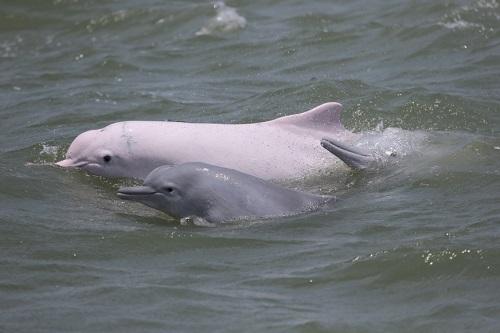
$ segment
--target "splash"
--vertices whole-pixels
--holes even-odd
[[[458,15],[450,21],[448,22],[439,22],[439,25],[452,30],[462,30],[470,28],[479,28],[482,30],[486,29],[483,25],[466,21],[462,19],[461,18],[459,14],[455,14]]]
[[[0,58],[15,58],[17,55],[20,47],[24,40],[22,39],[24,38],[19,35],[17,35],[14,40],[10,40],[4,41],[0,43]]]
[[[43,143],[42,144],[42,149],[39,154],[42,157],[46,156],[44,155],[48,155],[51,157],[57,158],[60,148],[59,146],[55,146]]]
[[[87,25],[85,27],[87,31],[91,33],[99,27],[103,27],[108,25],[111,24],[115,24],[124,21],[129,15],[130,17],[130,12],[126,10],[118,10],[116,11],[102,16],[96,19],[91,19]]]
[[[46,143],[42,143],[34,146],[33,149],[33,157],[31,161],[27,161],[24,165],[28,167],[37,166],[42,166],[53,165],[55,161],[59,159],[64,151],[63,147]]]
[[[202,27],[199,31],[196,32],[196,36],[211,35],[218,32],[226,33],[224,32],[230,32],[242,29],[246,26],[246,19],[238,14],[235,8],[227,6],[223,1],[216,1],[213,6],[216,11],[216,16],[209,20],[206,26]]]
[[[477,29],[482,32],[488,31],[492,32],[495,30],[493,22],[500,20],[495,12],[495,10],[500,6],[496,0],[478,0],[467,6],[463,6],[455,10],[448,14],[445,14],[442,19],[438,24],[450,30],[456,30]]]

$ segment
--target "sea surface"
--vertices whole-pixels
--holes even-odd
[[[388,0],[320,1],[279,0],[226,2],[153,0],[0,0],[0,332],[500,332],[500,2],[495,0],[397,1]],[[257,122],[299,113],[330,100],[344,104],[343,122],[348,129],[360,132],[393,127],[425,138],[411,158],[376,172],[364,173],[347,171],[314,180],[302,179],[292,185],[311,192],[336,194],[340,200],[334,209],[287,218],[229,223],[213,228],[178,225],[178,221],[139,204],[119,200],[115,191],[128,180],[102,178],[55,167],[53,163],[63,158],[70,143],[79,133],[123,120],[167,120],[231,123]]]

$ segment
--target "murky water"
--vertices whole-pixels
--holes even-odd
[[[500,328],[500,4],[494,0],[448,1],[228,1],[229,12],[219,3],[217,13],[212,3],[197,1],[28,1],[0,0],[0,18],[0,331],[11,332],[192,332],[196,331],[295,332],[497,332]],[[334,210],[280,219],[231,224],[215,228],[181,227],[176,221],[146,207],[119,200],[114,193],[124,180],[110,180],[50,166],[61,157],[76,134],[122,120],[170,120],[234,123],[261,121],[301,112],[328,101],[340,101],[345,107],[343,122],[351,130],[368,131],[379,125],[401,128],[426,138],[415,154],[374,174],[344,172],[302,182],[297,185],[312,191],[337,194],[341,199]]]

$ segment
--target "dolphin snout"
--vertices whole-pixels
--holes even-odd
[[[55,163],[55,165],[65,168],[72,167],[82,167],[89,163],[85,161],[78,162],[72,161],[74,160],[67,158],[69,159],[62,160],[58,162]]]
[[[156,191],[152,188],[148,186],[138,186],[136,187],[120,187],[117,193],[118,197],[128,200],[133,200],[136,198],[138,198],[152,195],[156,193]]]

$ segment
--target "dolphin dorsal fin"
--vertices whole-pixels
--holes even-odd
[[[332,127],[344,129],[343,125],[341,123],[340,118],[343,108],[340,103],[330,102],[318,106],[308,111],[302,113],[281,117],[268,122],[270,123],[281,124],[288,124],[301,127],[318,128],[332,128]]]

